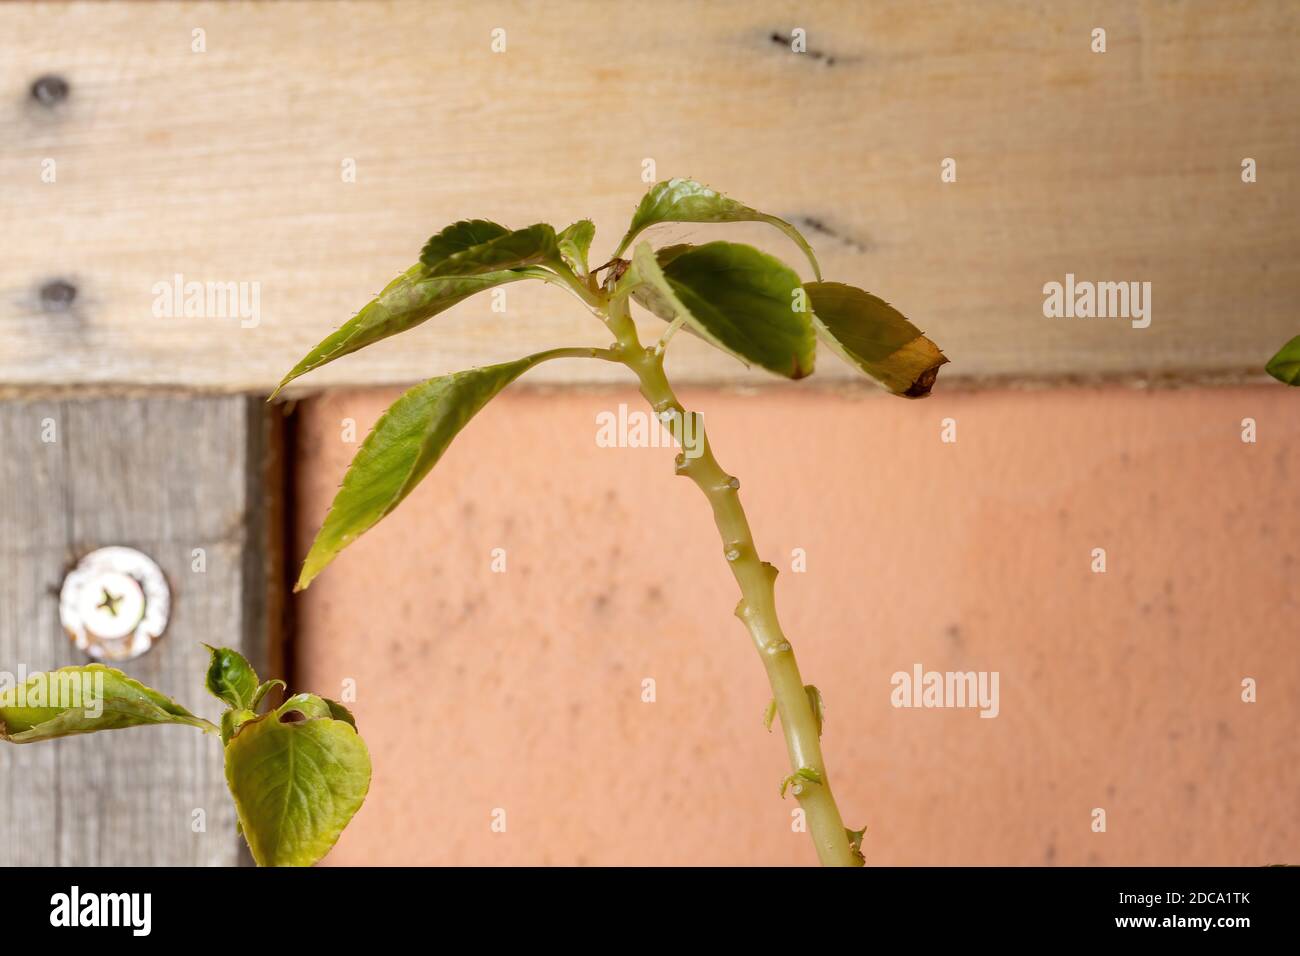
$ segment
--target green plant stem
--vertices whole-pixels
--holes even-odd
[[[607,361],[623,363],[623,360],[620,353],[613,350],[589,346],[555,348],[541,352],[529,357],[536,363],[558,358],[595,358]]]
[[[206,734],[213,734],[220,735],[220,728],[212,722],[200,717],[196,717],[196,721],[183,721],[197,728]]]
[[[720,467],[709,446],[699,417],[695,415],[693,457],[686,453],[687,413],[675,395],[664,373],[662,350],[643,348],[627,311],[627,297],[615,295],[609,302],[607,323],[617,337],[622,360],[637,376],[642,393],[656,414],[672,413],[672,422],[684,451],[678,457],[677,472],[690,478],[706,496],[712,508],[726,559],[743,595],[735,611],[748,630],[766,669],[794,773],[805,775],[787,778],[802,808],[822,865],[862,866],[862,857],[854,850],[834,799],[820,746],[820,727],[799,671],[791,644],[781,629],[775,608],[774,587],[777,569],[759,558],[738,492],[739,482]]]

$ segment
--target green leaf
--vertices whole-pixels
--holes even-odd
[[[648,309],[669,322],[681,316],[692,330],[715,346],[748,364],[753,363],[782,376],[797,379],[812,373],[814,364],[816,340],[808,311],[797,311],[803,295],[799,277],[780,261],[750,246],[725,242],[688,247],[667,247],[663,268],[647,242],[639,243],[633,257],[636,286],[632,295]]]
[[[805,283],[814,314],[813,319],[819,336],[840,356],[869,375],[893,393],[911,398],[919,398],[930,394],[940,367],[949,361],[933,342],[896,310],[881,299],[856,287],[834,282]]]
[[[511,362],[464,371],[431,379],[408,390],[385,411],[359,449],[305,560],[295,591],[305,589],[342,549],[391,512],[432,469],[456,435],[494,396],[529,368],[563,350],[552,350]]]
[[[243,723],[226,746],[226,776],[241,827],[255,861],[262,866],[312,866],[327,853],[362,804],[370,786],[371,764],[366,746],[352,725],[328,716],[328,705],[322,709],[314,695],[296,695],[276,710]]]
[[[99,664],[90,664],[30,675],[20,686],[7,675],[0,675],[0,738],[13,743],[26,743],[73,735],[151,724],[183,724],[207,730],[215,729],[211,725],[160,693],[134,680],[118,670]]]
[[[591,220],[583,219],[572,224],[558,234],[557,241],[560,254],[569,265],[581,276],[587,275],[589,271],[588,257],[591,244],[594,238],[595,226]]]
[[[296,715],[304,719],[329,718],[342,721],[356,729],[356,721],[350,710],[340,703],[309,693],[300,693],[290,697],[276,709],[283,720],[286,715]],[[257,716],[254,712],[247,710],[241,711],[228,711],[226,715],[237,714],[234,724],[235,729]],[[269,683],[278,683],[282,688],[285,686],[282,680]],[[226,723],[223,719],[223,732]]]
[[[312,349],[282,380],[272,394],[272,398],[290,382],[306,373],[381,340],[408,330],[479,292],[506,283],[549,275],[542,270],[525,269],[490,272],[474,276],[430,278],[424,265],[417,264],[395,279],[355,316]]]
[[[763,721],[765,727],[770,734],[772,723],[776,716],[778,710],[776,701],[773,697],[769,702],[764,710]]]
[[[330,714],[333,719],[344,721],[355,728],[356,726],[356,721],[351,711],[341,703],[330,699],[324,699],[329,708]]]
[[[421,252],[420,261],[428,269],[440,264],[454,255],[510,233],[509,229],[494,222],[483,220],[467,220],[457,222],[447,227],[427,241]]]
[[[548,224],[537,224],[524,229],[508,232],[459,250],[439,259],[442,251],[451,246],[437,242],[443,233],[430,240],[421,256],[421,261],[431,277],[456,276],[461,277],[531,266],[559,260],[559,252],[555,230]]]
[[[246,709],[228,709],[222,715],[220,727],[220,735],[223,746],[234,736],[243,725],[257,716],[254,711]]]
[[[345,722],[356,729],[356,721],[350,710],[339,702],[307,693],[301,693],[291,697],[278,710],[282,713],[296,711],[311,719],[322,717],[327,717]]]
[[[295,695],[278,709],[282,713],[297,711],[309,718],[327,717],[345,722],[356,729],[356,721],[350,710],[339,702],[312,694],[304,693]]]
[[[228,648],[215,648],[205,644],[211,653],[209,668],[206,677],[206,685],[209,692],[233,709],[252,709],[258,689],[258,678],[254,670],[245,658],[235,650]]]
[[[691,244],[675,244],[668,246],[662,247],[655,251],[655,258],[661,269],[667,268],[670,263],[684,253],[688,252],[698,247]]]
[[[1268,363],[1266,370],[1271,376],[1288,385],[1300,385],[1300,335],[1289,341]]]
[[[716,223],[750,221],[763,222],[773,225],[792,239],[806,255],[817,279],[821,278],[820,268],[812,249],[807,241],[793,225],[774,216],[761,213],[750,207],[722,195],[706,186],[688,179],[676,178],[655,184],[642,200],[634,214],[628,231],[614,254],[616,258],[621,256],[640,232],[652,225],[665,222],[685,222]]]
[[[282,717],[287,714],[296,713],[307,719],[326,718],[335,718],[335,714],[326,699],[310,693],[300,693],[292,696],[276,710]],[[355,721],[350,719],[345,721],[355,727]]]
[[[278,685],[281,691],[287,690],[287,685],[283,680],[277,679],[273,679],[260,684],[253,697],[251,708],[255,711],[270,691]]]

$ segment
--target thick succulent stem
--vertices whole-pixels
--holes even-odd
[[[683,449],[677,460],[677,472],[691,479],[708,498],[722,542],[723,553],[743,595],[735,612],[747,628],[767,672],[793,770],[780,789],[784,795],[787,783],[800,803],[822,865],[857,866],[864,862],[845,828],[833,796],[820,745],[820,715],[802,681],[791,644],[782,631],[775,608],[774,591],[776,568],[759,558],[738,492],[739,482],[719,466],[707,442],[699,416],[690,416],[678,401],[664,373],[662,349],[642,347],[627,311],[626,299],[614,298],[610,303],[607,323],[617,336],[622,361],[637,375],[642,393],[662,422],[672,427]]]

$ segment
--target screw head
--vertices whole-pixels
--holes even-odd
[[[107,547],[88,553],[65,578],[60,594],[60,618],[65,631],[80,650],[95,660],[126,661],[143,655],[165,631],[170,609],[170,593],[165,577],[157,564],[141,552],[126,547]]]

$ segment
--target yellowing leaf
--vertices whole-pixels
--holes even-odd
[[[226,776],[241,827],[255,861],[262,866],[311,866],[331,849],[366,797],[371,777],[371,763],[367,748],[351,724],[329,717],[329,705],[312,695],[296,695],[276,710],[240,724],[226,746]]]
[[[98,663],[30,675],[22,684],[0,682],[0,738],[13,743],[27,743],[67,736],[151,724],[177,723],[213,731],[213,726],[157,691],[147,687],[117,670]]]
[[[895,309],[881,299],[853,286],[834,282],[805,283],[813,311],[813,321],[819,335],[831,349],[895,394],[911,398],[923,397],[929,394],[941,366],[949,361],[936,345]]]

